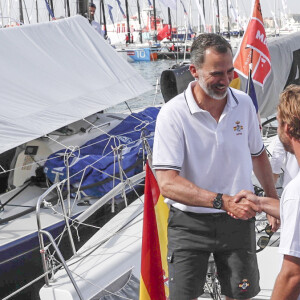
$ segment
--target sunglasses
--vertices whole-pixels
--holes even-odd
[[[268,236],[262,236],[258,239],[257,244],[257,246],[260,248],[255,252],[259,252],[266,248],[269,243],[269,242],[271,238],[274,233],[271,229],[272,228],[271,225],[268,224],[263,230],[259,231],[259,233],[265,231],[267,235]]]

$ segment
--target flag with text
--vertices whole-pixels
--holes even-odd
[[[251,18],[249,22],[242,41],[236,54],[234,60],[234,66],[236,71],[241,75],[247,78],[249,74],[249,67],[252,68],[252,76],[253,82],[257,83],[258,85],[263,86],[271,71],[271,66],[270,55],[269,50],[267,46],[266,34],[265,32],[261,10],[260,1],[256,0],[254,2],[252,14]]]

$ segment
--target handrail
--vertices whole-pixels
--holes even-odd
[[[64,259],[54,239],[50,233],[44,230],[40,230],[39,228],[39,236],[44,234],[45,235],[48,237],[57,254],[67,273],[78,295],[80,299],[80,300],[84,300],[84,299],[76,282],[73,276]],[[45,249],[43,248],[41,248],[41,253],[42,255],[45,254]],[[48,275],[49,274],[45,275],[47,278],[48,280]],[[48,287],[49,285],[49,279],[47,285]]]
[[[122,183],[120,183],[111,190],[101,198],[94,203],[93,205],[88,208],[75,219],[74,218],[74,223],[80,223],[87,219],[90,216],[97,210],[110,200],[115,196],[121,193],[124,188],[125,184],[129,185],[133,185],[138,182],[142,180],[145,176],[145,171],[142,172],[137,174],[127,179]]]
[[[63,185],[65,183],[65,179],[63,181],[55,183],[42,194],[38,199],[36,206],[36,214],[38,231],[38,235],[41,251],[43,269],[45,274],[45,279],[46,285],[49,285],[49,280],[47,272],[47,267],[45,253],[45,249],[43,237],[42,232],[41,220],[40,215],[41,205],[44,200],[48,194],[58,187],[59,185]],[[64,214],[68,234],[72,248],[74,255],[76,255],[76,251],[69,223],[66,214],[65,207],[63,201],[63,199],[61,199],[62,203],[63,214]],[[61,198],[62,196],[60,192]]]

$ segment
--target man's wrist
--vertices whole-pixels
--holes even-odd
[[[280,200],[279,199],[279,197],[276,190],[274,191],[270,193],[271,192],[266,192],[264,193],[264,197],[268,197],[276,199]]]
[[[221,193],[217,193],[217,194],[213,200],[213,204],[212,202],[213,208],[218,209],[222,209],[223,207],[223,200],[222,198],[223,194]]]
[[[262,211],[264,211],[265,206],[264,203],[265,205],[264,201],[264,197],[262,197],[258,196],[257,199],[258,200],[256,204],[257,205],[259,210]]]

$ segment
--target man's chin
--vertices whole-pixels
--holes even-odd
[[[287,141],[280,135],[278,135],[281,142],[285,150],[286,151],[292,154],[296,154],[294,152],[294,150],[290,143]]]
[[[223,100],[227,95],[227,91],[222,94],[212,93],[211,98],[213,98],[215,100]]]

